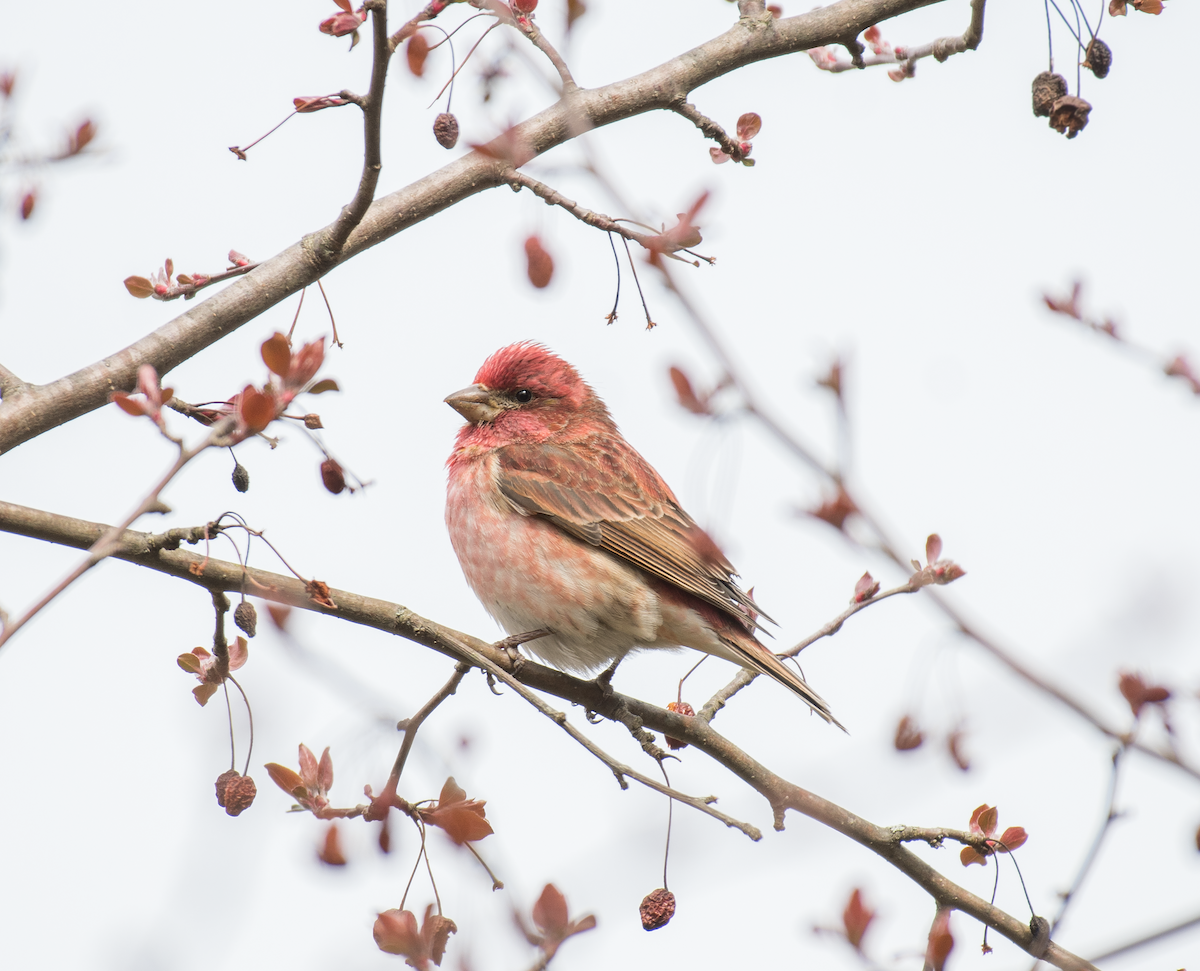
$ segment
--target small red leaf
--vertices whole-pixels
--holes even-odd
[[[429,51],[429,42],[419,30],[411,36],[406,47],[406,54],[408,67],[413,75],[419,77],[423,76],[425,62]]]
[[[154,292],[154,287],[147,278],[139,276],[130,276],[123,281],[124,285],[129,293],[136,298],[143,299],[151,296]]]
[[[261,355],[264,362],[271,371],[280,377],[286,377],[289,371],[291,363],[291,349],[287,337],[277,331],[272,337],[263,342],[261,346]]]
[[[553,274],[554,266],[553,260],[537,235],[532,235],[526,239],[524,246],[527,258],[527,271],[530,282],[537,288],[541,289],[549,285]]]
[[[942,541],[936,533],[931,535],[927,538],[926,549],[926,563],[933,564],[940,558],[942,550]]]
[[[924,737],[912,716],[904,715],[897,726],[894,742],[896,750],[907,751],[918,748],[924,741]]]
[[[331,866],[345,866],[347,861],[341,846],[339,831],[336,823],[331,823],[326,832],[321,847],[318,851],[318,857],[321,862]]]
[[[34,211],[37,195],[35,190],[29,190],[21,199],[19,210],[20,217],[23,221],[29,219]]]
[[[760,132],[762,125],[762,119],[757,113],[749,112],[741,115],[738,119],[736,128],[737,136],[739,141],[746,141],[754,138]]]
[[[862,900],[861,891],[856,888],[852,892],[848,903],[843,913],[843,923],[847,939],[854,948],[861,952],[861,943],[864,935],[875,915],[874,911],[865,906]]]

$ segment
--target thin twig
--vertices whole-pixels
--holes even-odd
[[[671,110],[690,121],[707,137],[717,142],[722,152],[735,162],[740,162],[745,158],[737,141],[730,137],[723,127],[703,114],[691,104],[685,100],[671,106]]]
[[[456,666],[453,674],[437,693],[410,718],[403,722],[404,739],[384,790],[385,795],[395,795],[400,777],[413,744],[418,730],[424,721],[442,702],[455,693],[464,676],[469,672],[470,666],[460,662]]]
[[[779,652],[779,656],[794,657],[817,640],[837,633],[848,618],[872,605],[895,595],[912,593],[921,588],[910,580],[900,586],[887,590],[861,602],[853,602],[839,615],[786,651]],[[758,677],[758,673],[743,668],[732,680],[710,698],[696,716],[710,722],[715,716],[736,693],[751,683]]]
[[[388,64],[392,51],[387,34],[387,6],[385,0],[366,0],[364,6],[371,14],[373,41],[373,56],[370,86],[362,106],[364,121],[364,162],[358,188],[352,201],[344,207],[333,225],[324,233],[314,248],[320,259],[331,264],[340,257],[344,246],[352,231],[359,225],[373,201],[382,166],[381,149],[381,121],[383,100]]]
[[[471,662],[505,683],[538,711],[557,724],[573,739],[610,769],[623,790],[628,787],[625,777],[629,777],[653,790],[701,811],[719,820],[729,827],[738,829],[754,840],[761,840],[762,832],[752,825],[738,820],[714,808],[711,803],[715,801],[715,797],[697,797],[689,796],[661,783],[617,761],[572,725],[564,713],[554,709],[507,672],[471,648],[464,648]]]

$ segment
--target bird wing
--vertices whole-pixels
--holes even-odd
[[[551,443],[509,445],[499,448],[498,486],[502,494],[526,514],[545,516],[567,533],[615,555],[715,607],[748,626],[759,627],[757,616],[770,619],[734,581],[735,570],[711,539],[679,505],[674,495],[650,465],[622,439],[594,436],[565,448]]]

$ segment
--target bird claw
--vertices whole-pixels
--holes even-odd
[[[592,680],[597,685],[601,691],[603,700],[606,702],[613,696],[614,690],[611,683],[619,664],[622,658],[616,658],[607,668],[602,671]]]
[[[511,635],[493,644],[493,648],[504,653],[508,656],[514,673],[518,671],[524,664],[526,660],[519,652],[519,647],[525,643],[550,635],[551,631],[543,627],[535,630]]]

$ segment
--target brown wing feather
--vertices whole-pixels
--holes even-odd
[[[768,616],[733,582],[734,568],[711,540],[682,509],[668,487],[643,458],[622,441],[606,437],[594,437],[567,450],[551,444],[505,446],[498,449],[499,463],[498,485],[503,494],[525,512],[550,518],[562,530],[613,554],[703,600],[745,624],[758,627],[753,615]]]

